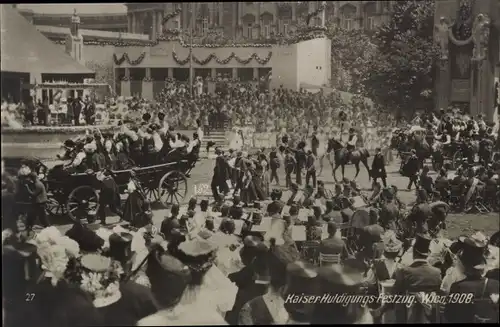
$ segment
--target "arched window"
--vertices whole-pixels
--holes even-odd
[[[347,4],[340,8],[341,23],[341,27],[347,30],[351,30],[355,28],[355,19],[357,11],[355,6],[354,6],[350,4]]]
[[[246,15],[242,17],[243,27],[243,36],[249,38],[250,40],[253,36],[252,33],[254,24],[256,19],[254,15],[250,14],[246,14]]]
[[[364,26],[366,30],[374,30],[376,27],[375,17],[376,15],[376,3],[374,2],[369,2],[364,6],[364,10],[363,14],[364,18]]]
[[[208,33],[208,20],[207,18],[203,18],[202,23],[202,32],[203,36],[206,36]]]
[[[266,38],[270,38],[271,34],[271,25],[273,21],[274,17],[271,13],[266,12],[261,15],[261,19],[263,26],[263,36]]]

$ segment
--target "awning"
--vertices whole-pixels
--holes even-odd
[[[66,53],[58,46],[54,44],[37,30],[35,26],[31,24],[23,17],[9,4],[2,4],[0,17],[1,29],[1,71],[32,73],[67,74],[94,74],[94,72],[79,63]]]

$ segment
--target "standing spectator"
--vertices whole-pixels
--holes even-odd
[[[29,96],[28,101],[25,107],[25,120],[31,124],[33,126],[35,125],[34,122],[35,107],[33,101],[33,97],[31,96]]]
[[[292,184],[292,180],[291,175],[297,165],[295,158],[291,155],[289,150],[287,149],[285,152],[285,160],[284,158],[285,166],[285,171],[286,177],[285,176],[286,186],[288,189]]]
[[[45,112],[44,106],[41,101],[40,98],[37,103],[36,109],[37,119],[38,125],[45,125],[48,123],[46,122],[47,118]]]
[[[312,185],[314,189],[316,186],[316,169],[315,162],[316,158],[311,150],[310,149],[307,153],[306,168],[306,185],[309,185],[310,178],[312,178]]]
[[[118,187],[113,177],[112,177],[107,169],[103,169],[105,170],[97,172],[96,177],[99,182],[100,180],[101,186],[99,200],[99,206],[97,214],[97,218],[101,220],[101,224],[106,225],[106,214],[105,210],[108,205],[110,210],[110,211],[116,214],[120,217],[120,222],[123,218],[123,213],[121,209],[121,201]]]
[[[80,116],[82,109],[81,99],[80,97],[76,97],[71,104],[71,109],[73,113],[74,121],[75,126],[79,126],[80,122]]]
[[[27,224],[29,229],[32,229],[37,217],[44,228],[49,226],[49,224],[46,215],[46,211],[47,193],[44,185],[38,178],[37,174],[33,172],[27,176],[26,182],[24,185],[28,194],[30,195],[32,203],[31,204],[31,210],[29,210]]]
[[[280,161],[277,155],[277,153],[275,149],[273,149],[270,154],[270,178],[269,182],[272,183],[274,179],[275,181],[276,179],[276,185],[279,185],[279,179],[277,171],[280,167]]]
[[[90,99],[88,95],[86,97],[84,111],[86,125],[94,125],[95,123],[95,106],[94,102]]]
[[[382,178],[381,179],[385,188],[387,185],[386,178],[387,176],[385,168],[385,161],[384,157],[381,152],[381,148],[377,146],[376,151],[376,153],[374,159],[372,163],[372,173],[373,181],[376,182],[378,178]]]

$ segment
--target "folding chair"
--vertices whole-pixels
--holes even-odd
[[[319,253],[319,264],[320,266],[336,264],[340,264],[341,262],[341,254],[327,254]]]

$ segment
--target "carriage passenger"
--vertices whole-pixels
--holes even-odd
[[[69,164],[65,165],[65,169],[77,171],[76,172],[82,173],[88,169],[87,164],[87,152],[89,151],[90,145],[85,148],[85,147],[83,143],[77,143],[75,147],[76,156],[74,158]]]
[[[125,151],[124,145],[123,142],[118,142],[115,144],[116,152],[116,161],[115,166],[116,170],[127,170],[132,168],[136,165],[135,164],[128,154]]]

